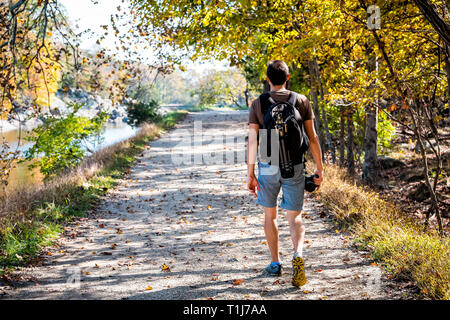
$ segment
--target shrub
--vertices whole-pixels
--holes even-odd
[[[127,109],[128,119],[127,123],[133,126],[138,126],[144,123],[149,123],[156,122],[160,121],[162,117],[160,116],[159,112],[159,103],[155,100],[151,100],[147,103],[141,102],[133,103],[129,104]]]
[[[94,138],[98,138],[104,127],[107,117],[106,113],[100,112],[92,119],[86,117],[75,115],[83,105],[74,103],[68,106],[72,109],[69,114],[58,117],[50,116],[44,119],[44,124],[33,130],[31,136],[25,139],[34,143],[32,147],[25,152],[25,161],[38,160],[33,162],[30,167],[39,167],[46,179],[59,173],[67,169],[73,168],[79,164],[85,156],[88,149],[85,145]]]

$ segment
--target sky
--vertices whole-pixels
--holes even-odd
[[[98,4],[94,4],[92,0],[58,0],[66,9],[68,17],[73,24],[77,33],[89,29],[94,33],[99,34],[103,34],[101,25],[110,25],[110,15],[117,12],[117,6],[123,6],[122,0],[100,0],[94,1]],[[193,63],[190,61],[186,61],[183,63],[188,69],[195,68],[200,72],[208,69],[224,69],[226,62],[210,61]],[[98,47],[95,43],[99,37],[95,36],[89,36],[86,34],[81,37],[81,49],[87,50],[91,50]],[[114,48],[114,41],[112,37],[102,42],[102,46],[110,49]],[[151,51],[143,53],[147,57],[152,57]]]

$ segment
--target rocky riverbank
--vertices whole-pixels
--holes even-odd
[[[1,131],[6,132],[16,130],[22,125],[23,129],[30,130],[42,124],[42,114],[49,114],[60,115],[70,113],[70,103],[79,103],[84,105],[77,113],[81,116],[85,116],[90,118],[94,116],[101,110],[107,112],[110,116],[108,122],[113,123],[126,122],[127,118],[126,105],[117,103],[113,103],[110,99],[102,97],[98,95],[91,94],[80,89],[70,89],[66,92],[58,91],[54,97],[52,106],[49,108],[45,108],[40,115],[36,115],[34,110],[30,108],[24,108],[24,110],[7,119],[0,120],[0,125]]]

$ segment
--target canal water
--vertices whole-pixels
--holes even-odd
[[[123,122],[117,123],[108,123],[99,141],[89,146],[90,150],[98,151],[104,148],[127,139],[135,135],[139,130],[139,128],[135,128]],[[28,185],[41,183],[43,178],[38,168],[29,171],[29,163],[23,163],[18,165],[13,170],[8,180],[8,185],[7,189],[12,190],[16,190]],[[4,137],[14,151],[16,149],[19,136],[19,130],[14,130],[2,133],[2,141]],[[29,142],[23,140],[22,143],[19,147],[20,152],[23,153],[33,145]],[[27,136],[26,132],[22,130],[22,138]]]

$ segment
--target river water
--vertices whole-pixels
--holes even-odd
[[[127,139],[133,136],[138,132],[139,128],[135,128],[123,122],[119,122],[117,123],[108,123],[101,137],[100,143],[96,143],[88,146],[92,150],[97,151],[109,146]],[[33,170],[28,170],[29,163],[23,163],[18,165],[13,170],[8,180],[8,185],[7,189],[12,190],[17,190],[17,189],[27,185],[41,183],[43,178],[38,168]],[[12,149],[16,149],[20,131],[16,130],[1,133],[2,139],[5,138],[10,145]],[[23,153],[33,145],[29,142],[23,140],[22,143],[19,147],[19,150]],[[22,137],[26,137],[27,133],[22,130]]]

